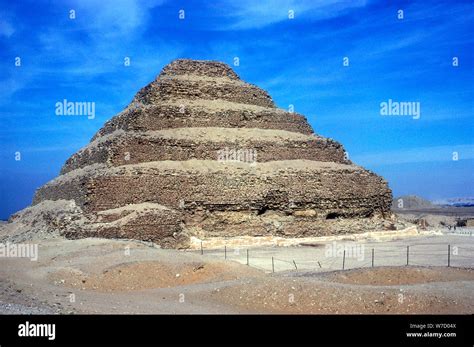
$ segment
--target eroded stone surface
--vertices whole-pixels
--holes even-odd
[[[279,235],[286,237],[302,237],[354,233],[390,227],[392,218],[390,211],[392,195],[384,179],[346,160],[344,148],[338,142],[315,135],[305,117],[278,109],[266,91],[242,81],[230,67],[222,63],[205,61],[177,60],[166,66],[156,80],[140,90],[127,108],[107,122],[88,145],[69,158],[57,178],[37,190],[32,207],[13,215],[12,221],[25,225],[40,224],[70,238],[90,237],[129,238],[151,241],[168,248],[187,248],[191,238]],[[220,162],[218,152],[224,149],[254,151],[257,155],[253,162]]]

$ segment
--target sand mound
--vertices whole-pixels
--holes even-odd
[[[241,266],[233,266],[228,263],[224,264],[218,262],[214,263],[196,262],[181,264],[176,264],[153,261],[142,261],[113,266],[106,269],[100,273],[96,274],[92,273],[88,274],[76,269],[68,268],[64,268],[55,272],[50,275],[50,279],[55,283],[82,290],[90,290],[104,292],[117,292],[142,290],[156,288],[168,288],[187,285],[237,279],[244,274],[248,276],[261,276],[261,273],[257,270],[250,268],[242,270]]]
[[[472,313],[472,303],[466,303],[465,299],[460,299],[444,295],[442,292],[435,293],[425,289],[421,290],[417,283],[435,281],[454,281],[451,283],[438,283],[438,288],[443,288],[447,291],[453,286],[460,286],[459,282],[455,281],[474,280],[474,270],[439,268],[398,268],[394,267],[349,271],[307,277],[299,275],[294,277],[267,277],[263,279],[251,279],[240,285],[230,286],[212,293],[213,300],[240,307],[243,312],[261,312],[285,314],[411,314],[421,314],[432,313],[445,314],[450,312],[463,313]],[[384,283],[393,284],[393,287],[383,288],[372,286],[361,286],[357,284],[382,284]],[[395,284],[413,284],[405,288],[401,288]],[[370,281],[368,276],[372,276],[379,281]],[[391,283],[388,276],[393,276]]]

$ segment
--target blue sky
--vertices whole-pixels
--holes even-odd
[[[56,176],[67,158],[86,144],[103,123],[125,107],[139,89],[154,79],[164,65],[177,58],[220,60],[232,65],[237,56],[241,65],[234,68],[243,79],[269,91],[279,107],[286,108],[292,104],[297,112],[307,116],[316,133],[333,138],[343,143],[353,161],[384,176],[396,195],[417,194],[430,199],[474,196],[473,33],[473,2],[388,1],[255,1],[245,0],[191,1],[88,0],[66,1],[0,1],[0,195],[0,218],[6,218],[12,213],[30,204],[35,189]],[[96,118],[55,116],[55,103],[63,100],[96,102]],[[421,117],[380,115],[380,103],[388,100],[420,102]],[[132,65],[124,66],[124,57],[129,57]],[[22,66],[15,66],[15,57],[20,57]],[[349,57],[349,66],[343,66],[343,57]],[[178,16],[182,8],[186,19],[180,20]],[[70,10],[75,10],[76,19],[70,19]],[[288,19],[289,10],[294,11],[294,19]],[[397,18],[398,10],[403,10],[403,19]],[[458,57],[459,65],[453,66],[453,57]],[[15,160],[15,152],[20,152],[21,160]],[[453,151],[458,153],[458,160],[453,160]]]

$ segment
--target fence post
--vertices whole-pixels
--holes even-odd
[[[407,246],[407,264],[406,264],[408,267],[409,263],[409,246]]]
[[[226,248],[226,244],[225,246],[225,250],[224,248],[225,254],[225,259],[227,259],[226,253],[227,255]]]
[[[274,273],[274,258],[272,255],[272,273]]]
[[[448,246],[448,267],[450,267],[450,243]]]
[[[374,267],[374,250],[372,247],[372,267]]]
[[[343,256],[343,264],[342,268],[344,271],[345,267],[345,256],[346,252],[344,249]]]
[[[203,255],[203,243],[201,240],[201,255]]]
[[[249,251],[247,248],[247,265],[249,265]]]

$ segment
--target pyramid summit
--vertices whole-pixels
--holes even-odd
[[[378,230],[390,224],[392,194],[383,178],[350,162],[346,157],[343,146],[336,141],[316,135],[304,116],[277,108],[267,92],[242,80],[228,65],[219,62],[178,59],[165,66],[157,78],[138,92],[126,108],[107,122],[94,136],[89,144],[70,157],[64,165],[59,176],[37,190],[32,206],[13,215],[11,219],[44,226],[70,238],[94,237],[123,238],[152,241],[166,248],[188,248],[192,237],[207,239],[217,237],[262,236],[305,237]]]

